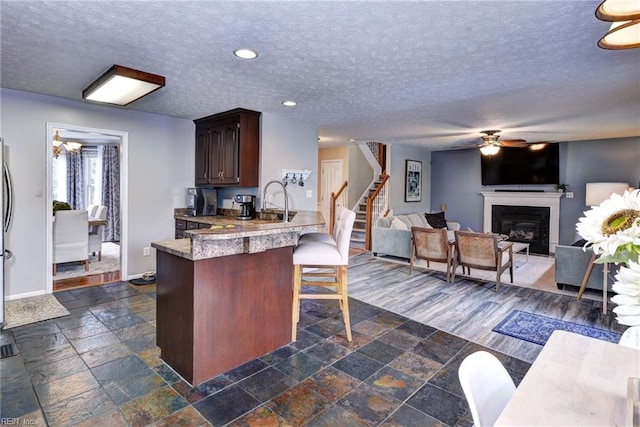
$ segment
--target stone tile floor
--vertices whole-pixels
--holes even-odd
[[[3,424],[66,426],[177,426],[225,425],[236,426],[471,426],[472,420],[457,377],[457,368],[465,356],[479,349],[497,354],[518,385],[530,365],[447,333],[353,299],[351,303],[353,342],[347,342],[336,301],[305,300],[303,304],[297,341],[195,387],[190,386],[159,358],[159,350],[155,345],[155,285],[133,286],[124,281],[99,286],[58,292],[54,294],[70,312],[68,316],[1,331],[0,344],[14,343],[19,353],[0,360],[0,415]]]

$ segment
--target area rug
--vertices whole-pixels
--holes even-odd
[[[5,321],[3,329],[7,329],[38,322],[54,318],[62,317],[70,314],[68,310],[51,294],[37,296],[5,301]]]
[[[102,245],[102,258],[100,262],[96,256],[89,255],[89,271],[85,271],[84,263],[71,263],[59,264],[57,268],[57,274],[53,278],[54,281],[64,279],[87,276],[97,274],[112,272],[120,270],[120,245],[110,242],[104,242]]]
[[[518,253],[514,255],[514,276],[513,285],[519,286],[530,287],[535,283],[554,266],[554,258],[550,257],[529,255],[528,260],[526,255]],[[471,269],[471,274],[462,274],[462,269],[459,267],[456,273],[456,278],[465,278],[476,279],[495,283],[497,272],[477,269]],[[430,262],[428,268],[425,260],[417,260],[414,264],[414,269],[420,269],[437,271],[445,273],[446,269],[446,263]],[[383,257],[378,258],[385,261],[408,264],[407,260],[402,260],[397,258]],[[501,275],[501,283],[511,284],[508,270]]]
[[[544,316],[518,310],[514,310],[491,331],[527,341],[535,344],[544,345],[551,335],[556,330],[563,330],[614,343],[618,343],[621,337],[620,333],[600,329],[588,326],[556,319]]]

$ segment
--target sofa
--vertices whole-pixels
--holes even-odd
[[[430,228],[447,228],[450,240],[455,239],[454,230],[460,230],[460,223],[453,221],[447,221],[444,217],[444,212],[433,214],[418,213],[398,215],[379,218],[372,228],[372,252],[374,256],[378,256],[385,255],[408,259],[411,257],[412,241],[411,226]],[[427,219],[428,216],[431,224]]]
[[[562,289],[578,291],[581,285],[589,264],[592,254],[591,250],[584,251],[582,242],[577,242],[572,246],[562,245],[556,245],[555,252],[555,279],[558,289]],[[592,271],[585,289],[589,289],[602,291],[603,277],[603,264],[594,264]],[[608,282],[610,290],[613,280],[611,280],[616,271],[614,264],[609,264],[609,280]]]

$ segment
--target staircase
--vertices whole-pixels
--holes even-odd
[[[356,214],[356,218],[354,223],[350,241],[350,249],[358,251],[366,251],[365,243],[366,233],[366,198],[360,200],[360,202],[357,206]],[[371,196],[381,184],[380,178],[371,183],[366,196],[367,197]]]

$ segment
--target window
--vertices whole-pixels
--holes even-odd
[[[83,162],[84,182],[86,183],[85,194],[85,207],[94,204],[98,205],[102,204],[102,188],[101,184],[102,176],[102,163],[98,151],[97,146],[88,146],[86,145],[82,147],[83,157]],[[53,159],[53,174],[52,191],[54,200],[64,201],[68,201],[67,192],[67,153],[63,150],[59,157]]]

